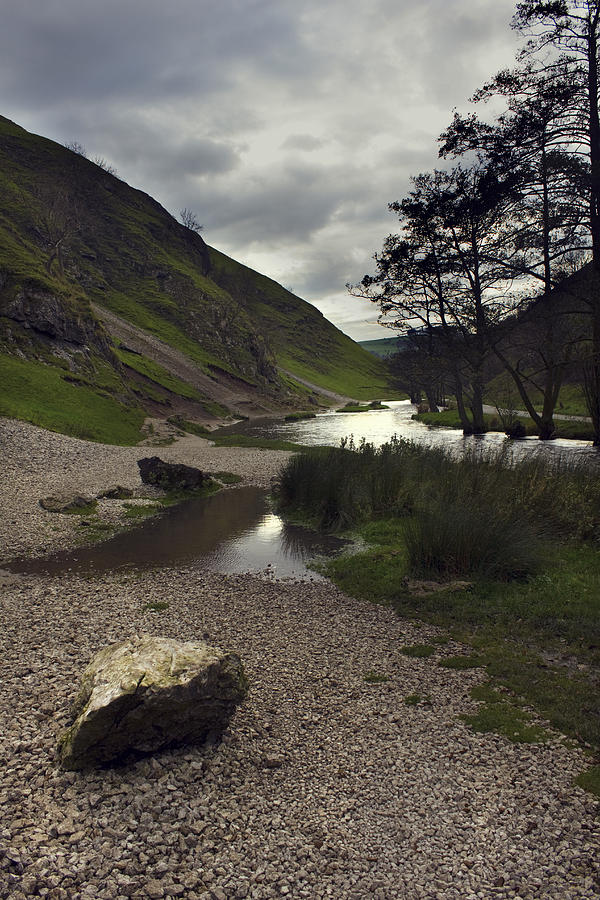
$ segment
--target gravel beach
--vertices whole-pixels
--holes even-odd
[[[333,898],[353,900],[405,898],[557,898],[600,898],[598,802],[572,783],[590,761],[558,736],[543,744],[513,744],[497,735],[472,734],[459,716],[476,710],[469,689],[484,678],[482,670],[449,670],[436,665],[442,657],[462,652],[458,644],[442,644],[431,659],[411,659],[400,652],[405,645],[437,639],[435,628],[398,619],[391,611],[349,598],[329,584],[221,575],[190,567],[84,578],[0,575],[0,898],[46,897],[61,900],[288,898]],[[250,683],[250,692],[218,747],[181,748],[92,773],[66,773],[57,768],[56,736],[67,723],[79,676],[95,650],[141,631],[183,640],[205,640],[241,654]],[[69,546],[77,539],[77,517],[45,513],[37,500],[66,486],[94,494],[113,482],[141,491],[136,460],[144,455],[242,474],[248,483],[267,485],[288,454],[269,451],[214,448],[200,438],[186,437],[167,447],[120,448],[88,443],[6,419],[0,420],[2,460],[1,559]],[[101,515],[118,520],[117,501],[100,501]],[[374,684],[364,678],[371,672],[388,678]],[[158,601],[169,605],[157,613],[147,606]],[[424,698],[415,706],[404,702],[410,694]]]

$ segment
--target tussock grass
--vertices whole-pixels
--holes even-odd
[[[503,693],[477,697],[487,705],[467,723],[478,730],[498,730],[512,740],[539,740],[541,736],[519,709],[524,704],[536,709],[551,725],[589,747],[600,749],[600,709],[595,671],[600,665],[600,484],[592,462],[556,458],[550,461],[534,455],[513,464],[506,450],[482,456],[468,454],[458,460],[442,449],[423,448],[394,439],[378,450],[367,444],[308,450],[291,459],[282,472],[276,489],[280,509],[328,529],[353,529],[363,540],[361,551],[329,560],[322,568],[346,593],[390,606],[402,615],[447,628],[455,639],[472,648],[468,655],[440,661],[447,668],[485,667],[493,685],[501,685]],[[407,577],[417,572],[442,581],[459,574],[471,579],[471,589],[411,594]]]
[[[434,523],[443,535],[446,555],[453,539],[457,544],[457,559],[468,541],[487,542],[489,550],[502,534],[503,549],[518,554],[513,531],[524,533],[533,550],[539,532],[590,538],[600,535],[600,481],[590,477],[589,464],[560,458],[550,461],[534,454],[522,461],[511,463],[509,450],[503,448],[486,454],[465,453],[459,460],[443,449],[422,447],[394,437],[379,448],[363,441],[357,448],[350,439],[342,441],[340,447],[305,450],[290,461],[281,473],[276,489],[278,504],[283,511],[306,517],[326,531],[347,529],[380,517],[414,516],[412,543]],[[474,558],[466,568],[454,565],[450,572],[480,571],[480,561]],[[441,571],[438,562],[432,557],[431,571]],[[418,568],[427,568],[427,561],[422,557]],[[486,570],[494,576],[493,566]]]

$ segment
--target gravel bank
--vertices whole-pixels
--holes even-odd
[[[37,556],[74,545],[83,535],[78,516],[59,515],[45,511],[39,505],[39,499],[64,490],[74,490],[94,496],[103,489],[114,483],[133,489],[136,497],[151,495],[152,489],[142,484],[136,460],[146,456],[158,455],[162,460],[196,466],[207,472],[229,471],[242,476],[244,483],[267,487],[290,454],[286,452],[243,448],[220,448],[197,436],[188,435],[167,446],[120,447],[85,441],[44,430],[30,424],[0,417],[0,450],[2,457],[0,528],[0,561],[22,555]],[[103,500],[98,503],[98,516],[107,523],[122,524],[123,501]]]
[[[497,736],[472,734],[458,717],[475,709],[468,692],[483,673],[439,668],[436,660],[461,648],[441,644],[438,656],[423,661],[402,655],[403,645],[435,639],[435,629],[397,619],[390,611],[350,599],[328,584],[267,581],[247,576],[223,576],[190,568],[88,578],[7,577],[0,592],[0,898],[41,896],[59,900],[175,898],[226,900],[230,898],[331,898],[357,900],[512,898],[571,900],[600,897],[598,803],[571,783],[587,760],[557,739],[541,745],[514,745]],[[54,748],[84,665],[99,647],[142,631],[185,640],[203,638],[241,653],[252,688],[220,746],[211,748],[184,748],[90,774],[64,773],[57,769]],[[123,481],[116,468],[134,478],[139,449],[101,448],[13,423],[3,423],[3,435],[13,435],[13,447],[26,448],[31,499],[21,505],[12,493],[12,517],[24,509],[33,517],[38,485],[72,476],[79,458],[81,479]],[[218,469],[234,469],[234,463],[183,442],[159,451],[205,453]],[[5,473],[20,470],[4,444]],[[364,680],[368,671],[388,676],[388,681],[372,685]],[[413,693],[430,700],[414,707],[404,702]],[[164,612],[151,612],[148,602],[169,603]],[[201,465],[199,457],[168,457]],[[44,474],[34,471],[44,461]]]

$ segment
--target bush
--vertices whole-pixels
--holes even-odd
[[[504,540],[506,552],[514,553],[513,561],[506,570],[520,571],[517,543],[508,535],[522,533],[525,541],[539,547],[539,532],[589,539],[600,537],[600,479],[591,476],[589,457],[582,461],[557,458],[551,461],[534,453],[524,460],[513,463],[509,441],[503,448],[486,453],[476,449],[456,459],[445,449],[418,446],[395,438],[378,448],[363,441],[357,448],[350,440],[344,440],[338,448],[308,449],[293,457],[283,469],[276,487],[276,498],[281,509],[311,521],[323,530],[336,530],[353,527],[371,519],[419,513],[422,529],[431,528],[431,542],[437,529],[447,533],[455,526],[466,540]]]
[[[447,507],[439,503],[417,513],[406,525],[405,539],[411,571],[426,574],[435,573],[444,577],[473,574],[499,580],[523,579],[537,572],[543,562],[542,541],[528,522],[504,515],[499,515],[486,505],[459,503]]]

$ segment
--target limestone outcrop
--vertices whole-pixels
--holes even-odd
[[[138,465],[142,482],[146,484],[156,485],[167,490],[198,490],[208,478],[202,471],[194,467],[181,464],[174,464],[165,462],[158,457],[151,457],[138,460]]]
[[[107,647],[97,653],[83,673],[80,689],[72,710],[74,722],[59,738],[59,758],[64,768],[77,770],[116,760],[131,751],[150,753],[173,745],[204,742],[218,739],[226,727],[236,707],[246,696],[246,682],[241,661],[235,653],[221,650],[201,642],[179,642],[168,638],[140,635]]]
[[[72,512],[85,507],[94,502],[94,498],[75,492],[61,492],[54,495],[42,498],[39,502],[43,509],[52,512],[57,512],[61,513],[68,512]]]

